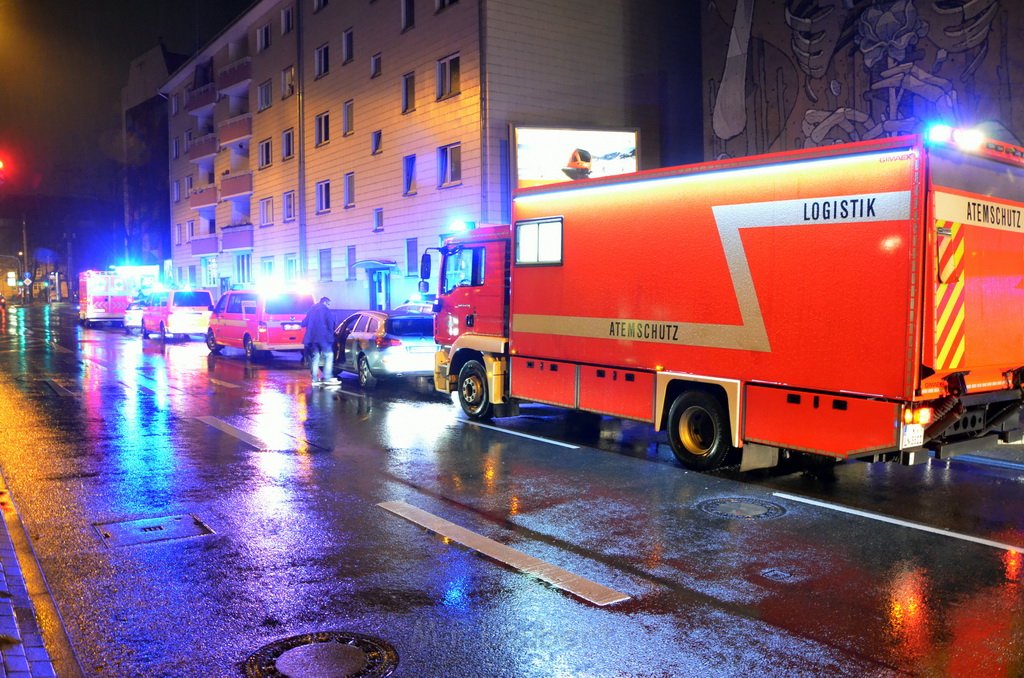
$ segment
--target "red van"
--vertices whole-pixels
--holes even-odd
[[[186,338],[192,334],[202,336],[206,334],[212,306],[212,296],[208,290],[171,290],[151,293],[142,314],[141,335],[145,340],[150,333],[157,332],[162,340],[166,340],[171,334]]]
[[[206,336],[206,343],[212,353],[219,353],[225,346],[243,349],[249,361],[261,358],[274,351],[302,351],[304,334],[301,322],[307,312],[314,304],[313,294],[300,292],[266,293],[249,290],[231,290],[222,295],[213,311]]]

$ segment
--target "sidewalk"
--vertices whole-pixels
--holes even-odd
[[[57,676],[52,660],[44,644],[26,582],[17,555],[8,525],[13,520],[20,524],[20,520],[5,488],[0,488],[0,506],[4,519],[0,528],[0,659],[0,678],[45,678]]]

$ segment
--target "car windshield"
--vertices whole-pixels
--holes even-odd
[[[180,307],[206,307],[212,305],[212,298],[209,292],[203,291],[192,291],[188,292],[178,292],[173,295],[173,305]]]
[[[299,315],[303,315],[313,306],[314,302],[312,295],[295,293],[293,294],[282,294],[273,296],[267,298],[265,306],[266,313],[272,315],[282,314]]]
[[[423,315],[421,316],[401,316],[388,318],[386,326],[386,333],[391,335],[411,337],[413,336],[428,337],[432,337],[434,333],[433,320],[433,315]]]

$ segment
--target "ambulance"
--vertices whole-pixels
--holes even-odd
[[[132,298],[132,292],[129,288],[126,279],[116,271],[87,270],[79,274],[79,318],[84,327],[90,327],[99,323],[107,323],[111,325],[120,325],[124,322],[126,310]]]
[[[680,463],[698,471],[738,462],[742,469],[769,467],[796,453],[836,460],[858,459],[912,463],[970,452],[1020,438],[1024,356],[1024,149],[965,130],[937,127],[928,133],[685,166],[524,189],[513,196],[512,225],[483,227],[446,241],[441,250],[436,326],[435,388],[457,395],[464,413],[473,419],[513,415],[522,401],[647,422],[666,435]],[[430,275],[430,255],[423,256],[421,276]]]

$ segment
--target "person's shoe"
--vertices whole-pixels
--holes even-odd
[[[341,383],[341,380],[337,377],[332,377],[332,378],[325,380],[325,383],[332,385],[336,385]]]
[[[326,383],[322,380],[313,379],[311,383],[314,386],[324,385],[322,384]]]

